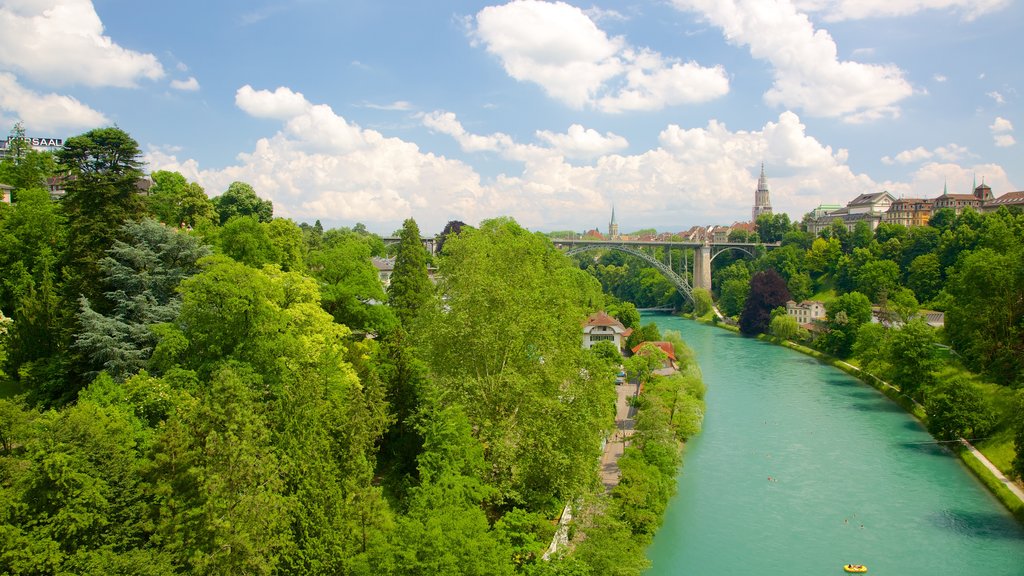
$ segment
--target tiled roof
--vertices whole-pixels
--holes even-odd
[[[616,326],[624,330],[626,329],[621,322],[603,311],[601,311],[590,315],[586,322],[586,326]]]
[[[647,344],[651,344],[656,346],[666,353],[669,358],[674,361],[675,359],[674,348],[671,342],[663,341],[651,341],[649,342],[643,342],[632,349],[633,354],[638,353]]]
[[[986,206],[994,206],[1013,205],[1024,204],[1024,191],[1016,191],[1007,193],[986,203]]]

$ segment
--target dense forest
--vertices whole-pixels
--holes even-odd
[[[621,358],[581,349],[581,322],[607,303],[599,282],[543,238],[506,218],[446,227],[442,254],[428,255],[414,220],[404,222],[400,245],[389,247],[363,227],[330,230],[273,216],[273,205],[239,181],[215,197],[177,173],[155,172],[145,190],[139,145],[119,128],[97,129],[67,140],[52,156],[19,145],[17,127],[11,153],[0,165],[0,180],[13,186],[13,203],[0,206],[0,572],[14,574],[638,574],[645,564],[643,550],[673,489],[680,442],[699,428],[699,374],[653,385],[635,447],[627,450],[622,483],[609,498],[597,477],[601,440],[613,429],[615,380]],[[570,501],[585,512],[574,523],[570,547],[542,562],[561,510]],[[394,271],[385,290],[370,257],[394,255]],[[668,401],[691,408],[683,422],[663,409]],[[46,185],[55,176],[66,192],[54,201]]]
[[[969,437],[1006,473],[1024,475],[1024,213],[1004,207],[994,212],[938,210],[926,226],[908,227],[883,222],[873,231],[866,222],[859,222],[852,231],[840,220],[817,236],[807,232],[804,223],[791,221],[785,214],[759,216],[754,234],[735,229],[728,240],[740,242],[781,242],[780,248],[764,249],[754,258],[735,251],[722,252],[713,262],[713,294],[694,293],[696,303],[686,302],[656,270],[638,258],[619,252],[577,257],[579,266],[590,271],[610,294],[643,307],[667,305],[708,314],[712,296],[722,314],[735,320],[744,334],[765,334],[800,342],[835,357],[845,359],[899,388],[904,395],[926,406],[930,432],[942,439]],[[828,318],[808,331],[785,313],[786,301],[812,299],[824,303]],[[653,254],[664,262],[692,262],[692,253],[658,248]],[[944,327],[937,330],[926,324],[924,316],[928,310],[944,312]]]

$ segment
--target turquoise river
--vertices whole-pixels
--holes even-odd
[[[655,321],[661,330],[678,330],[697,356],[707,388],[707,410],[702,433],[688,444],[677,492],[647,556],[653,561],[647,576],[840,575],[846,563],[867,565],[870,575],[987,576],[1024,575],[1024,530],[951,453],[937,445],[918,422],[877,391],[838,370],[793,351],[681,318],[645,315],[644,322]]]

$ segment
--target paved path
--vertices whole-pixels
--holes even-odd
[[[618,485],[620,473],[618,465],[618,461],[633,432],[636,408],[629,406],[629,399],[636,396],[639,390],[639,383],[625,383],[616,386],[617,397],[616,404],[616,430],[606,442],[601,461],[601,479],[607,491]]]
[[[960,441],[985,467],[989,469],[996,478],[1009,490],[1013,493],[1024,503],[1024,490],[1018,485],[1009,479],[977,449],[965,439],[960,439]]]

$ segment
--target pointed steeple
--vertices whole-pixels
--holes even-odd
[[[762,161],[760,175],[758,179],[758,184],[755,193],[755,199],[752,211],[752,222],[756,222],[758,217],[763,214],[771,214],[772,212],[770,201],[769,189],[766,176],[764,163]]]
[[[609,239],[617,239],[619,235],[618,226],[615,220],[615,216],[614,203],[612,209],[611,218],[609,222],[608,229],[608,233]]]

